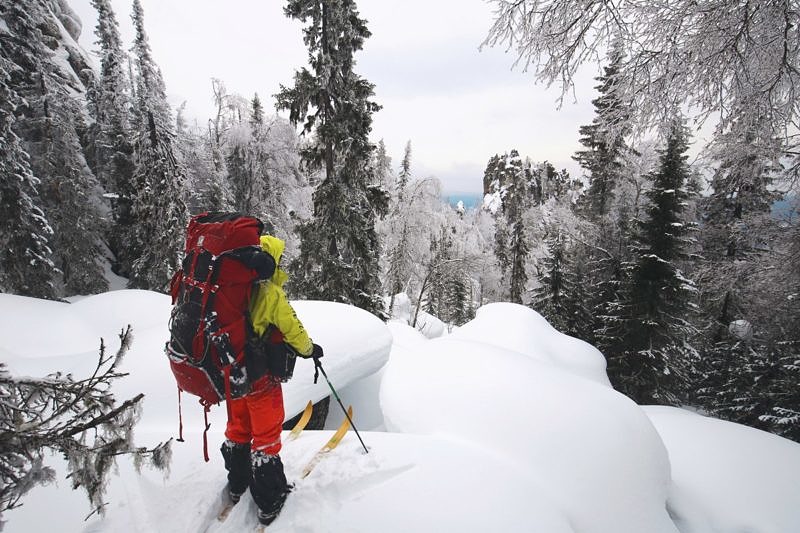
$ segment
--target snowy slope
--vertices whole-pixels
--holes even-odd
[[[673,481],[673,495],[670,499],[670,510],[678,522],[684,524],[683,533],[756,531],[760,533],[779,533],[800,532],[800,456],[798,443],[745,426],[698,415],[685,410],[660,406],[648,406],[643,409],[653,422],[669,451]]]
[[[452,335],[424,343],[395,346],[381,393],[387,427],[392,431],[427,434],[444,434],[467,440],[499,453],[540,486],[529,496],[535,501],[550,501],[549,507],[578,532],[670,532],[676,530],[665,509],[670,470],[666,452],[652,424],[637,405],[608,386],[602,355],[590,346],[560,334],[532,310],[512,304],[491,304],[479,310],[477,318]],[[543,524],[534,515],[526,521],[533,531],[548,531],[549,515]],[[414,381],[411,397],[403,391]]]
[[[330,431],[309,431],[285,446],[282,455],[295,490],[278,520],[268,531],[337,532],[453,531],[466,532],[507,531],[575,532],[788,533],[800,532],[800,445],[762,432],[669,408],[641,408],[609,387],[602,356],[592,347],[558,333],[532,310],[511,304],[493,304],[480,309],[476,319],[449,335],[431,340],[400,322],[385,324],[359,309],[325,302],[296,302],[296,309],[315,341],[326,347],[325,367],[345,402],[354,404],[355,419],[371,452],[365,455],[353,433],[306,479],[298,478],[303,466],[330,435]],[[136,443],[151,444],[175,435],[177,424],[175,387],[162,353],[170,304],[165,296],[143,291],[116,291],[65,305],[0,294],[0,355],[15,374],[39,375],[57,369],[80,372],[93,366],[99,335],[114,349],[114,335],[129,322],[137,335],[123,369],[130,373],[116,392],[121,399],[143,390],[147,395]],[[223,437],[224,407],[212,413],[210,464],[202,462],[202,411],[184,396],[185,443],[176,443],[170,476],[144,469],[140,474],[123,458],[107,492],[107,515],[83,520],[89,508],[82,493],[68,490],[61,466],[59,485],[32,490],[21,509],[6,513],[6,532],[33,532],[57,529],[68,532],[241,532],[255,529],[255,508],[246,497],[222,524],[216,520],[226,476],[217,449]],[[312,364],[299,360],[295,378],[286,386],[287,416],[327,394],[327,384],[312,385]],[[333,427],[342,419],[341,410],[332,402],[328,425]]]

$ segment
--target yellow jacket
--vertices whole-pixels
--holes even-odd
[[[261,249],[271,255],[275,261],[275,272],[270,280],[259,283],[250,303],[250,316],[254,332],[259,336],[263,335],[270,324],[274,324],[284,336],[284,341],[291,345],[300,355],[311,355],[313,348],[312,342],[305,329],[288,300],[282,287],[289,277],[284,271],[278,268],[282,254],[285,248],[285,242],[277,237],[266,235],[260,238]]]

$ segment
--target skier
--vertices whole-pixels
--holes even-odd
[[[280,238],[264,234],[260,239],[261,248],[275,260],[275,271],[271,278],[258,284],[250,301],[249,315],[253,333],[251,356],[247,365],[248,376],[252,384],[250,393],[242,397],[229,399],[229,417],[225,433],[226,439],[221,448],[228,476],[228,493],[233,504],[237,503],[248,486],[258,509],[258,521],[267,526],[275,520],[292,488],[287,482],[279,453],[281,449],[281,433],[284,416],[283,396],[280,381],[269,372],[268,354],[274,358],[274,351],[290,348],[298,356],[305,358],[318,358],[323,356],[323,349],[312,342],[289,302],[282,288],[289,276],[278,267],[286,244]]]

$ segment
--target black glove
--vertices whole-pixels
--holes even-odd
[[[312,344],[313,348],[311,353],[306,355],[302,355],[298,353],[299,357],[307,359],[318,359],[323,357],[323,351],[322,347],[316,344]]]
[[[324,354],[321,346],[317,344],[313,344],[313,348],[312,352],[310,356],[311,358],[316,359],[322,358]]]

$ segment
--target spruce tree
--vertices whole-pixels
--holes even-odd
[[[453,258],[452,248],[453,242],[446,227],[442,225],[438,236],[431,235],[431,265],[435,265],[427,278],[427,286],[425,310],[430,314],[446,322],[448,321],[448,314],[447,283],[450,271],[448,267]]]
[[[153,59],[144,25],[143,10],[139,0],[134,0],[132,17],[136,34],[133,48],[137,70],[136,87],[137,103],[135,113],[136,136],[134,143],[134,153],[136,193],[132,206],[135,223],[125,257],[135,258],[130,266],[131,270],[130,287],[164,291],[179,263],[187,217],[185,202],[185,169],[177,157],[175,147],[176,139],[162,76]]]
[[[398,175],[398,180],[397,185],[399,198],[402,199],[405,190],[411,176],[411,141],[409,140],[405,146],[404,155]]]
[[[304,68],[296,73],[294,87],[283,87],[277,96],[277,108],[288,110],[292,124],[302,123],[304,134],[313,133],[313,138],[300,154],[309,171],[322,171],[322,180],[313,194],[313,218],[299,227],[301,239],[300,254],[294,265],[295,286],[304,296],[348,303],[382,316],[384,312],[379,277],[379,246],[374,219],[387,208],[387,195],[376,182],[371,162],[374,146],[369,140],[373,113],[381,107],[370,100],[373,95],[373,85],[354,72],[354,54],[361,49],[370,32],[352,0],[290,0],[284,10],[287,16],[307,24],[303,32],[309,55],[310,70]]]
[[[738,103],[732,110],[732,117],[727,123],[727,127],[721,126],[711,147],[712,156],[718,161],[718,166],[711,180],[711,194],[701,200],[700,209],[704,224],[702,244],[704,258],[712,265],[722,265],[733,262],[748,261],[767,249],[768,234],[776,229],[769,216],[772,205],[781,197],[772,185],[781,172],[780,158],[785,150],[780,140],[774,137],[771,130],[772,109],[753,109]]]
[[[772,184],[781,174],[780,158],[785,148],[772,132],[773,110],[765,106],[745,105],[737,98],[728,121],[721,125],[711,149],[719,164],[711,181],[712,193],[700,202],[700,211],[703,217],[702,258],[698,269],[701,309],[700,327],[703,334],[699,341],[703,351],[703,367],[700,398],[702,406],[720,417],[769,430],[781,430],[779,425],[772,427],[761,419],[780,420],[782,415],[774,412],[783,377],[793,373],[783,365],[786,348],[793,345],[792,326],[786,327],[790,312],[775,313],[785,305],[785,292],[773,288],[787,285],[786,279],[779,275],[785,251],[784,231],[770,213],[771,207],[779,197]],[[754,338],[743,339],[736,335],[737,325],[745,324],[757,333]]]
[[[449,314],[449,321],[452,325],[461,326],[476,316],[471,294],[471,287],[466,273],[461,269],[457,269],[450,277],[446,286],[446,295]]]
[[[134,221],[132,210],[135,193],[132,136],[130,120],[131,97],[129,89],[130,84],[125,75],[127,56],[123,49],[118,22],[109,0],[91,0],[98,14],[98,21],[95,31],[100,58],[100,77],[93,104],[90,108],[94,119],[93,136],[95,161],[94,170],[98,180],[112,198],[112,223],[108,229],[109,237],[109,246],[116,258],[114,269],[118,274],[127,275],[131,259],[123,257],[126,250],[125,241],[130,236]]]
[[[624,116],[624,106],[615,91],[616,76],[624,56],[620,43],[616,40],[609,55],[609,65],[604,68],[604,75],[596,79],[601,83],[596,88],[601,95],[592,102],[595,108],[595,117],[590,125],[581,126],[579,130],[581,136],[580,143],[587,148],[577,152],[573,158],[588,172],[589,187],[583,200],[586,212],[591,219],[598,220],[608,215],[611,210],[615,189],[621,178],[624,156],[628,149],[624,137],[628,134],[629,126],[617,117]]]
[[[47,208],[48,218],[54,229],[51,245],[55,262],[62,273],[61,292],[66,295],[85,295],[108,291],[108,283],[104,275],[104,254],[101,246],[103,239],[100,215],[94,206],[93,194],[98,190],[96,179],[86,165],[73,121],[73,113],[80,113],[77,109],[70,110],[74,102],[64,95],[56,93],[49,98],[49,107],[53,112],[52,116],[44,118],[40,157],[36,167],[41,175],[47,176],[40,189],[40,194]]]
[[[685,188],[690,172],[687,162],[688,134],[681,120],[676,120],[671,126],[661,155],[659,169],[650,176],[652,187],[648,194],[647,218],[637,222],[634,261],[627,266],[628,272],[619,300],[612,307],[612,315],[616,317],[617,343],[607,352],[609,377],[617,388],[639,403],[675,404],[685,395],[688,377],[692,371],[696,355],[690,341],[694,332],[687,319],[693,308],[694,284],[681,273],[679,263],[686,259],[689,227],[683,215],[687,193]]]
[[[542,315],[553,327],[562,332],[566,332],[567,314],[565,303],[568,289],[565,281],[566,267],[566,240],[561,231],[556,231],[555,234],[546,238],[547,255],[542,262],[542,274],[540,278],[540,286],[534,290],[532,307]]]
[[[80,139],[86,128],[83,118],[84,111],[75,95],[86,93],[86,85],[91,85],[87,62],[70,41],[71,36],[61,32],[57,14],[47,2],[37,0],[25,4],[13,3],[0,5],[8,31],[0,32],[0,50],[13,66],[11,84],[22,99],[16,109],[15,130],[25,151],[29,154],[30,169],[39,180],[37,201],[53,232],[49,240],[55,262],[63,275],[54,279],[56,295],[88,294],[104,290],[108,287],[103,275],[102,232],[97,204],[98,189],[95,177],[87,165]],[[61,53],[68,53],[70,61],[63,62]]]
[[[38,197],[36,186],[40,183],[31,171],[29,158],[13,128],[15,121],[15,109],[20,103],[19,95],[10,87],[10,70],[16,68],[0,54],[0,147],[0,174],[3,178],[0,182],[0,210],[3,214],[3,222],[0,226],[0,291],[49,299],[55,297],[53,279],[57,274],[48,244],[52,231],[42,211],[36,204]]]
[[[257,93],[256,93],[251,101],[250,114],[250,118],[249,118],[251,126],[254,130],[258,128],[264,124],[264,109],[259,97]]]
[[[500,160],[503,168],[499,170],[499,176],[500,182],[505,184],[501,190],[502,206],[502,217],[498,217],[499,232],[496,242],[496,249],[501,250],[502,241],[507,238],[507,249],[500,252],[507,263],[509,295],[510,302],[522,304],[526,288],[527,278],[526,266],[529,249],[523,215],[529,201],[528,192],[532,176],[529,171],[530,165],[524,165],[517,151],[513,150],[508,154],[504,154]]]
[[[246,148],[245,171],[249,177],[252,192],[250,196],[252,207],[244,212],[253,212],[259,215],[268,225],[273,227],[279,223],[279,214],[286,209],[282,204],[281,192],[276,182],[276,172],[273,168],[272,162],[277,156],[275,148],[270,145],[270,127],[265,123],[264,110],[259,98],[256,93],[250,103],[249,116],[250,138]]]
[[[529,247],[527,241],[524,224],[521,216],[517,216],[514,220],[509,245],[509,251],[511,256],[510,285],[510,302],[522,304],[528,279],[526,271],[526,264],[529,253]]]
[[[388,155],[386,146],[384,140],[382,139],[378,142],[374,160],[374,166],[376,174],[376,181],[381,184],[386,191],[394,191],[397,187],[392,169],[391,157]]]
[[[589,336],[592,322],[587,300],[587,293],[584,287],[583,274],[580,261],[575,259],[574,252],[569,245],[568,238],[560,228],[552,228],[545,240],[547,254],[542,261],[540,284],[534,291],[531,306],[545,318],[555,328],[563,333],[586,340]]]

